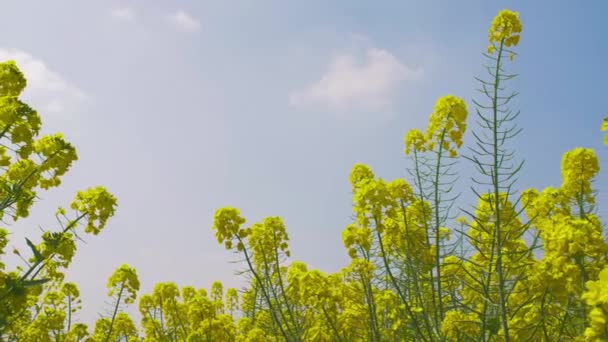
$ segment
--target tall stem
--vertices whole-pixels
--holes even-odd
[[[71,322],[72,310],[71,306],[72,302],[71,295],[68,295],[68,311],[67,316],[68,320],[67,327],[67,331],[69,332],[71,328]]]
[[[276,314],[275,309],[274,309],[270,298],[263,286],[262,280],[257,273],[252,265],[251,260],[246,248],[243,248],[244,255],[249,268],[253,275],[259,285],[263,295],[267,302],[273,320],[279,329],[286,341],[291,341],[291,340],[283,328],[281,323]],[[237,236],[238,241],[244,245],[244,244],[241,238]]]
[[[419,196],[422,203],[422,208],[424,225],[426,234],[426,248],[430,248],[431,244],[429,236],[429,232],[430,228],[428,223],[427,214],[424,206],[424,202],[426,197],[424,194],[422,180],[422,176],[420,173],[419,167],[418,154],[414,148],[414,155],[415,169],[416,177],[419,189]],[[436,300],[436,295],[434,277],[432,269],[429,272],[429,283],[431,290],[432,295],[431,296],[433,310],[432,310],[436,327],[439,328],[436,310],[434,309],[437,307]]]
[[[388,274],[393,286],[396,290],[410,316],[413,320],[415,329],[418,334],[423,341],[428,341],[421,332],[420,327],[408,301],[392,272],[387,258],[383,241],[382,236],[378,229],[379,220],[376,218],[374,218],[376,226],[376,231],[379,244],[381,252],[382,259],[386,270]],[[431,331],[427,321],[427,330]]]
[[[500,198],[499,177],[499,153],[498,149],[499,145],[498,130],[498,96],[500,77],[499,78],[501,60],[504,43],[504,37],[500,44],[497,59],[495,71],[495,78],[492,103],[493,115],[493,171],[492,178],[494,189],[495,232],[495,236],[497,243],[497,262],[496,267],[499,284],[500,312],[505,342],[510,342],[506,297],[505,288],[505,282],[502,261],[502,245],[500,208],[501,204]]]
[[[443,151],[443,144],[445,140],[445,128],[441,134],[439,146],[439,150],[437,154],[437,159],[434,183],[434,202],[435,224],[435,263],[437,278],[436,280],[437,284],[437,291],[439,315],[439,322],[435,322],[437,326],[440,326],[440,322],[442,322],[444,317],[442,297],[440,252],[440,241],[439,230],[440,226],[439,209],[440,202],[439,195],[439,182],[441,163],[441,159]]]
[[[120,303],[125,286],[125,285],[124,281],[121,285],[117,298],[110,324],[107,335],[106,334],[105,342],[108,342],[110,338],[111,334],[113,330],[113,326],[117,315]]]

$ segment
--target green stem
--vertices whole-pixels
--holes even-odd
[[[380,341],[380,335],[377,322],[376,311],[375,303],[373,297],[373,293],[370,280],[365,277],[361,273],[361,280],[363,287],[365,296],[368,303],[367,307],[370,321],[371,334],[370,339],[372,341]]]
[[[18,279],[17,283],[20,283],[26,280],[28,276],[34,272],[30,280],[34,280],[39,273],[46,265],[45,261],[51,259],[56,255],[55,251],[45,258],[37,261],[29,267],[25,274],[24,274]],[[76,224],[89,213],[83,213],[63,229],[62,233],[65,233],[76,226]],[[0,304],[7,297],[15,290],[15,285],[11,285],[0,297]],[[43,264],[40,268],[37,267]]]
[[[283,279],[281,272],[279,260],[279,256],[278,249],[275,248],[274,260],[276,269],[277,269],[277,273],[278,277],[280,290],[291,321],[296,333],[297,337],[296,339],[299,340],[301,333],[299,325],[295,318],[290,304],[285,291]],[[273,238],[276,243],[276,232],[273,231]]]
[[[282,319],[285,323],[286,332],[291,336],[293,336],[289,322],[281,307],[281,301],[273,283],[272,282],[273,278],[270,273],[270,264],[267,257],[265,253],[262,253],[262,257],[264,264],[264,271],[265,279],[268,283],[268,288],[270,289],[270,293],[277,304],[279,313]],[[277,273],[280,273],[280,269],[277,269]]]
[[[418,154],[414,148],[414,155],[415,169],[417,181],[419,189],[419,196],[422,203],[422,208],[424,225],[426,234],[426,248],[430,248],[431,244],[429,236],[429,232],[430,228],[428,223],[427,214],[424,205],[425,197],[423,190],[422,177],[420,173],[419,167]],[[431,290],[432,295],[431,297],[433,310],[432,310],[436,327],[439,328],[438,324],[437,312],[433,309],[437,307],[435,286],[434,277],[432,269],[429,272],[429,283]]]
[[[68,320],[67,327],[67,331],[69,332],[71,328],[71,320],[72,312],[71,303],[72,305],[71,295],[68,295],[68,311],[67,316]]]
[[[404,204],[401,201],[400,206],[402,213],[403,217],[405,232],[405,237],[406,257],[407,261],[406,266],[409,273],[409,279],[413,280],[413,285],[415,293],[418,298],[418,303],[423,310],[423,315],[425,323],[430,334],[432,331],[427,308],[424,301],[422,297],[422,292],[420,288],[419,277],[419,273],[414,270],[413,263],[413,258],[411,254],[410,238],[409,228],[409,224],[407,218],[407,212]]]
[[[244,255],[249,268],[259,285],[263,295],[266,300],[270,310],[271,316],[273,320],[279,329],[286,341],[291,341],[289,337],[283,328],[281,323],[277,316],[272,304],[271,300],[268,294],[264,288],[262,281],[258,274],[255,270],[251,262],[251,260],[246,248],[243,248]],[[238,241],[244,244],[241,238],[237,236]]]
[[[506,299],[504,274],[502,260],[502,245],[500,207],[499,168],[499,153],[498,148],[499,144],[498,131],[498,96],[500,77],[499,78],[501,60],[504,43],[504,37],[501,41],[498,53],[495,71],[495,75],[492,104],[493,116],[493,174],[492,174],[494,190],[495,210],[495,238],[497,242],[497,253],[496,268],[499,284],[500,309],[501,321],[505,342],[511,342],[509,331],[507,307]]]
[[[435,223],[435,263],[437,278],[437,294],[438,298],[439,320],[435,325],[440,326],[440,322],[442,322],[444,317],[442,297],[441,272],[440,247],[440,241],[439,230],[440,226],[439,209],[440,202],[439,197],[439,181],[441,164],[441,160],[443,149],[443,144],[445,140],[445,128],[441,134],[439,146],[439,150],[437,154],[437,160],[434,183],[434,201]]]
[[[328,313],[323,304],[322,306],[322,310],[326,319],[330,326],[333,331],[334,331],[336,339],[340,342],[344,341],[343,340],[338,329],[337,328],[334,321]]]
[[[110,338],[111,334],[113,330],[113,326],[115,321],[116,315],[117,315],[120,303],[125,286],[125,282],[124,281],[121,285],[117,298],[116,302],[112,316],[109,329],[104,342],[108,342]]]
[[[411,309],[409,302],[406,297],[403,293],[398,283],[391,270],[387,257],[382,237],[379,230],[378,231],[379,222],[378,218],[374,218],[376,226],[376,230],[375,228],[381,251],[381,256],[386,270],[388,274],[393,286],[397,291],[399,296],[404,304],[407,311],[414,323],[415,328],[418,334],[423,341],[427,341],[427,340],[422,333],[416,317]],[[430,327],[427,326],[427,327],[430,333]]]

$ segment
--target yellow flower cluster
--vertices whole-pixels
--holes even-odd
[[[583,293],[582,298],[591,309],[588,314],[590,324],[587,328],[584,333],[587,341],[605,341],[608,337],[608,268],[605,268],[600,272],[598,281],[590,281],[586,283],[587,290]]]
[[[427,151],[425,136],[423,132],[417,129],[410,129],[406,134],[404,139],[405,147],[404,151],[407,156],[414,151],[423,152]]]
[[[250,246],[253,252],[254,260],[260,265],[271,262],[269,258],[279,252],[284,252],[288,257],[290,254],[288,243],[289,239],[285,226],[281,218],[277,217],[267,217],[260,223],[254,224],[251,228],[250,234],[248,238]]]
[[[591,183],[598,170],[597,159],[592,150],[577,148],[564,154],[562,161],[562,185],[558,188],[547,188],[541,192],[531,189],[523,192],[522,201],[526,214],[532,221],[543,247],[543,257],[533,264],[526,279],[518,283],[512,299],[512,305],[520,308],[510,321],[514,329],[518,329],[518,338],[529,339],[539,338],[537,327],[542,326],[546,339],[559,339],[559,327],[563,325],[581,327],[580,320],[584,313],[584,305],[581,301],[585,281],[597,278],[600,271],[607,263],[608,244],[604,240],[601,223],[598,217],[587,209],[594,203],[591,187]],[[569,307],[574,314],[563,314],[563,307]]]
[[[352,258],[362,257],[359,253],[360,248],[364,253],[368,253],[371,247],[372,241],[372,233],[370,229],[365,227],[358,227],[355,225],[351,224],[344,229],[342,233],[342,238],[344,246],[347,248],[349,256]]]
[[[429,143],[429,149],[433,149],[435,143],[440,144],[443,149],[449,151],[451,157],[457,156],[457,149],[462,146],[462,139],[463,135],[466,130],[466,121],[468,113],[466,104],[463,99],[451,95],[447,95],[438,99],[433,112],[430,116],[429,123],[426,134],[426,138]]]
[[[458,341],[473,340],[479,335],[480,329],[480,325],[479,318],[473,313],[466,314],[460,311],[454,310],[449,310],[446,314],[441,326],[441,331],[447,339],[449,341]]]
[[[0,64],[0,97],[15,97],[19,95],[23,90],[26,86],[26,80],[23,74],[19,69],[14,61],[8,61]]]
[[[330,279],[322,272],[317,270],[308,270],[306,264],[299,262],[295,262],[290,265],[288,273],[289,292],[291,296],[301,303],[311,308],[316,308],[325,305],[334,301],[336,294],[331,290],[334,290],[333,284],[330,283]]]
[[[225,207],[217,210],[214,216],[213,228],[218,242],[225,245],[226,249],[232,249],[233,240],[239,236],[244,237],[246,234],[246,230],[241,229],[241,225],[245,223],[245,219],[240,216],[240,212],[238,209],[230,207]]]
[[[46,189],[60,185],[60,176],[64,175],[69,169],[74,161],[78,159],[75,148],[71,144],[64,140],[63,136],[59,133],[57,134],[45,136],[35,142],[33,146],[34,152],[43,157],[45,161],[40,165],[39,170],[42,174],[46,173],[50,174],[48,178],[41,177],[40,182],[40,187]]]
[[[70,206],[72,210],[76,210],[81,215],[87,218],[87,223],[85,228],[85,232],[95,235],[99,234],[106,224],[109,218],[113,216],[115,212],[117,204],[117,199],[102,186],[97,186],[83,191],[79,191]]]
[[[562,186],[563,191],[568,195],[578,194],[581,198],[576,200],[584,200],[594,204],[594,199],[591,188],[591,180],[599,171],[599,163],[596,154],[592,149],[584,148],[576,148],[563,154],[562,163],[562,177],[563,181]]]
[[[126,303],[133,303],[137,296],[137,292],[141,286],[135,269],[127,264],[123,264],[117,269],[115,271],[108,280],[107,287],[109,291],[108,296],[124,296],[123,298]]]
[[[352,168],[349,176],[349,180],[353,191],[354,192],[361,186],[374,179],[375,177],[370,167],[364,164],[355,164]]]
[[[458,153],[458,149],[462,146],[462,139],[467,127],[466,122],[468,114],[467,106],[463,99],[457,97],[452,95],[447,95],[438,99],[435,105],[434,109],[429,118],[429,124],[425,133],[415,129],[409,130],[405,137],[405,154],[408,155],[414,150],[421,152],[433,150],[437,147],[444,151],[448,151],[450,157],[456,157]]]
[[[499,193],[498,205],[494,194],[490,193],[482,195],[479,199],[475,212],[475,220],[469,224],[470,229],[468,233],[472,240],[472,244],[479,250],[486,253],[491,251],[495,240],[497,219],[501,221],[500,232],[506,241],[503,246],[512,251],[525,247],[525,243],[520,239],[523,234],[526,227],[520,220],[514,207],[506,193]],[[495,208],[499,206],[500,210],[497,217]]]
[[[519,42],[522,29],[522,25],[519,19],[519,13],[507,9],[501,10],[493,20],[489,32],[489,41],[491,45],[488,48],[488,53],[492,54],[495,50],[495,44],[503,44],[508,47],[511,46],[516,46]]]
[[[118,312],[113,320],[106,317],[97,320],[95,325],[93,334],[91,338],[92,341],[103,341],[106,339],[110,341],[121,341],[134,342],[138,341],[137,336],[137,328],[129,315],[124,312]]]

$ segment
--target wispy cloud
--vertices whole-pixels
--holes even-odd
[[[184,32],[195,32],[200,30],[201,26],[200,21],[198,20],[188,13],[182,10],[178,10],[177,12],[169,16],[169,22],[173,25],[178,29]]]
[[[422,76],[422,69],[409,67],[403,64],[392,54],[386,50],[375,48],[369,48],[361,56],[354,54],[342,54],[334,56],[331,60],[325,72],[319,80],[302,89],[291,93],[289,101],[292,106],[319,106],[339,111],[360,110],[383,110],[390,107],[392,95],[397,86],[403,81],[417,79]]]
[[[114,19],[126,21],[134,21],[135,19],[135,11],[130,7],[116,7],[118,8],[113,8],[110,12],[110,14]]]
[[[52,70],[42,60],[37,59],[27,52],[17,49],[10,49],[0,48],[0,61],[14,60],[27,79],[27,86],[23,94],[24,99],[28,102],[36,109],[42,112],[56,114],[63,113],[70,111],[87,98],[86,94],[80,89],[73,85],[65,79],[58,73]]]

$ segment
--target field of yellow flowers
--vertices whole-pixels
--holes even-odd
[[[112,310],[89,327],[72,319],[81,307],[77,284],[64,281],[64,274],[76,252],[79,235],[99,235],[115,212],[117,199],[101,186],[78,192],[73,202],[55,213],[61,229],[44,232],[37,243],[27,240],[28,251],[11,251],[23,259],[23,266],[10,270],[0,261],[0,341],[193,341],[608,341],[608,246],[597,210],[592,182],[600,170],[595,151],[580,147],[564,153],[561,166],[562,182],[557,188],[519,190],[515,181],[523,166],[510,144],[520,131],[517,124],[518,110],[509,106],[517,93],[509,88],[515,74],[510,69],[523,29],[517,12],[501,10],[489,26],[485,78],[477,79],[481,95],[469,104],[454,95],[439,96],[425,129],[409,129],[404,138],[404,154],[413,162],[407,179],[386,180],[376,177],[368,165],[356,164],[350,174],[354,220],[341,234],[351,264],[330,275],[308,267],[304,262],[290,261],[289,234],[280,217],[270,217],[249,225],[235,207],[218,208],[211,226],[219,243],[240,256],[248,286],[244,290],[226,289],[218,281],[208,290],[159,282],[149,294],[141,294],[136,269],[124,264],[106,281]],[[27,82],[15,62],[0,63],[0,216],[5,222],[26,217],[39,191],[58,186],[77,158],[76,149],[59,134],[40,137],[41,119],[37,112],[18,99]],[[456,163],[470,163],[476,172],[470,185],[478,200],[474,210],[461,209],[452,188],[458,178]],[[137,305],[142,319],[136,323],[124,310],[125,305]],[[476,122],[468,150],[463,150],[463,138],[470,122]],[[0,228],[0,251],[6,255],[10,232]],[[608,131],[608,118],[597,127]]]

